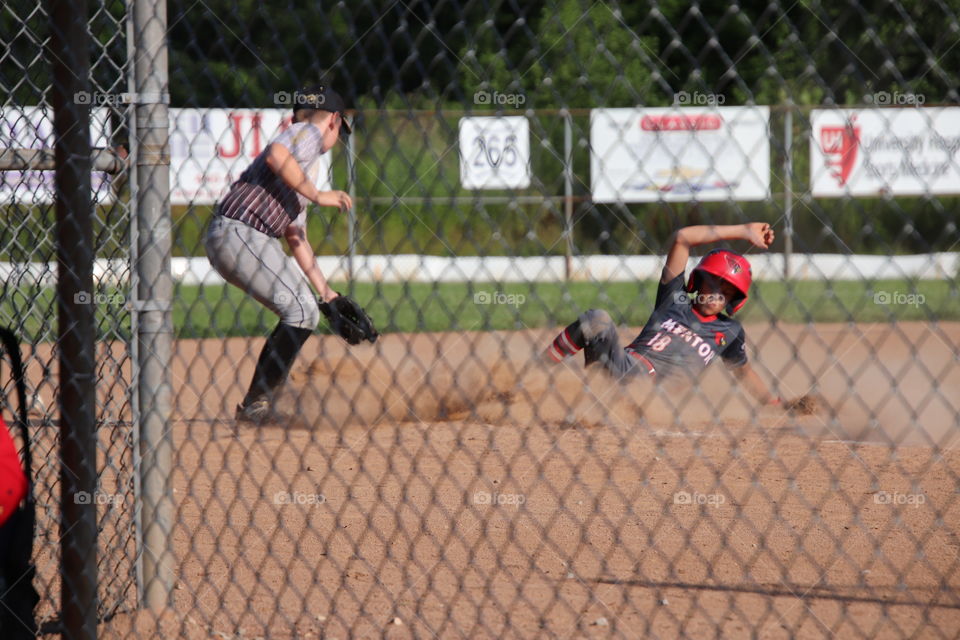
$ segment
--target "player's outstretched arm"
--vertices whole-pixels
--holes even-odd
[[[684,272],[689,258],[691,247],[726,240],[747,240],[757,247],[763,249],[768,249],[774,240],[774,231],[768,223],[755,222],[738,225],[698,225],[685,227],[678,230],[671,236],[671,244],[661,276],[661,282],[666,283]]]
[[[290,187],[312,202],[322,206],[338,207],[341,211],[346,211],[352,207],[351,197],[345,192],[336,190],[332,191],[319,191],[316,187],[308,178],[288,148],[281,143],[272,143],[267,150],[266,165]]]
[[[823,403],[819,396],[813,395],[806,395],[791,399],[783,399],[773,394],[752,367],[748,363],[732,370],[737,379],[760,404],[777,406],[785,411],[800,415],[810,415],[819,411]]]
[[[330,287],[324,275],[317,264],[315,253],[308,241],[303,227],[292,224],[287,227],[284,235],[294,258],[323,301],[329,301],[339,295]]]
[[[739,367],[732,369],[732,373],[739,382],[750,394],[754,398],[761,404],[768,405],[775,405],[780,403],[779,397],[771,393],[768,387],[748,362]]]

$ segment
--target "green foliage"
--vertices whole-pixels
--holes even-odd
[[[481,91],[520,95],[522,101],[506,102],[499,105],[492,101],[477,106],[482,109],[494,109],[514,105],[524,108],[589,108],[601,104],[609,107],[632,106],[646,103],[646,95],[651,85],[651,69],[643,62],[656,47],[655,38],[638,36],[629,26],[621,9],[604,3],[587,3],[576,0],[560,0],[556,3],[545,3],[536,19],[537,30],[523,31],[491,23],[479,25],[477,39],[462,50],[460,76],[468,98]]]
[[[169,0],[168,9],[172,106],[271,107],[274,93],[323,77],[337,86],[358,109],[357,164],[358,251],[396,253],[539,255],[563,252],[562,122],[555,109],[670,105],[678,91],[713,93],[727,104],[772,104],[774,198],[768,203],[708,203],[600,205],[589,202],[589,121],[582,111],[572,115],[574,142],[575,248],[578,253],[659,253],[669,231],[682,224],[764,219],[783,227],[783,109],[794,105],[794,202],[795,247],[800,251],[900,253],[952,249],[959,240],[956,198],[813,200],[806,198],[808,107],[824,104],[864,104],[874,91],[923,93],[926,103],[956,103],[960,49],[956,45],[958,3],[821,2],[771,3],[761,0],[721,3],[544,0],[456,4],[378,0],[360,3],[266,3],[249,0]],[[547,203],[485,204],[458,185],[457,121],[461,114],[513,106],[530,109],[534,183],[528,191],[485,192],[483,196],[547,196]],[[9,104],[39,104],[51,80],[42,47],[49,34],[42,4],[13,0],[0,9],[0,28],[6,37],[8,64],[0,66],[0,80]],[[90,7],[94,85],[105,90],[125,90],[125,2],[113,0]],[[42,256],[51,256],[52,213],[7,207],[1,252],[18,260],[32,237]],[[199,239],[210,209],[175,207],[175,255],[202,255]],[[343,218],[326,211],[315,214],[310,231],[320,253],[344,253],[348,234]],[[103,214],[97,255],[107,255],[126,241],[113,226],[122,207]],[[480,90],[523,96],[524,104],[475,104],[473,95]],[[339,154],[337,186],[345,185],[345,162]]]

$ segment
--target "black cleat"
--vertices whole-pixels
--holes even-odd
[[[267,400],[261,399],[253,402],[245,406],[238,405],[236,411],[235,418],[237,422],[249,423],[258,426],[270,424],[285,424],[292,420],[290,416],[279,412],[274,409]]]

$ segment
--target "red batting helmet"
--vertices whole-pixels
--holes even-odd
[[[17,511],[19,503],[26,496],[28,485],[15,444],[2,417],[0,417],[0,526],[4,523]]]
[[[745,257],[737,253],[723,249],[715,249],[704,256],[692,272],[687,287],[688,291],[699,290],[703,273],[708,273],[727,282],[736,288],[742,294],[730,301],[727,306],[728,313],[733,314],[740,310],[748,298],[749,290],[752,280],[752,272],[750,264]]]

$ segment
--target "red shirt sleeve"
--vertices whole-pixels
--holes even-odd
[[[5,422],[0,416],[0,526],[16,511],[19,504],[26,495],[28,485],[15,444]]]

